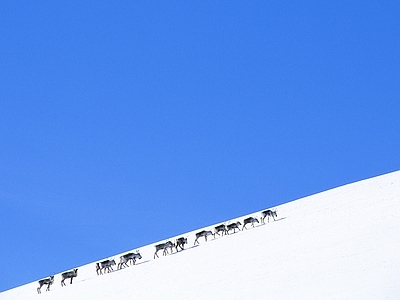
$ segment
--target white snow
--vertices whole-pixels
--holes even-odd
[[[0,300],[25,299],[187,299],[393,299],[400,299],[400,171],[340,187],[278,206],[278,220],[229,235],[215,238],[209,237],[208,243],[201,237],[199,246],[193,246],[195,233],[204,229],[212,230],[216,224],[182,235],[188,237],[188,244],[183,252],[154,259],[154,245],[159,242],[139,248],[143,257],[137,265],[100,276],[96,275],[94,263],[78,267],[78,275],[71,286],[68,280],[66,288],[60,285],[61,275],[57,274],[49,292],[43,286],[41,295],[36,294],[37,281],[0,293]],[[247,215],[231,221],[243,221]],[[260,217],[260,211],[250,215]],[[115,255],[118,264],[120,255]]]

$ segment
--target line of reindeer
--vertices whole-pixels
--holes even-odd
[[[217,234],[219,236],[228,235],[232,229],[234,234],[237,228],[238,231],[246,229],[247,224],[251,224],[253,228],[255,223],[260,223],[256,217],[249,217],[243,220],[243,224],[244,222],[242,229],[239,228],[242,224],[238,221],[227,225],[223,224],[214,227],[214,232],[207,230],[203,230],[195,234],[196,238],[195,237],[194,245],[199,244],[198,238],[204,237],[206,242],[209,235],[213,235],[214,239]],[[161,250],[163,250],[163,256],[169,254],[168,250],[170,249],[172,255],[174,247],[178,253],[178,247],[182,250],[184,250],[184,245],[187,244],[187,238],[181,237],[176,240],[175,244],[174,242],[168,241],[167,242],[155,245],[156,250],[153,257],[155,260],[155,257],[159,257],[157,253]],[[270,210],[270,209],[261,212],[260,222],[265,225],[265,220],[267,217],[267,222],[269,222],[269,218],[273,218],[275,222],[277,215],[277,210]]]
[[[208,235],[212,235],[215,239],[216,235],[220,236],[229,235],[232,230],[234,234],[237,228],[238,231],[246,229],[247,224],[251,224],[253,228],[255,223],[260,223],[256,217],[249,217],[243,220],[243,225],[238,221],[227,225],[223,224],[214,227],[214,232],[206,230],[203,230],[195,234],[196,237],[193,245],[200,244],[198,239],[204,236],[206,243]],[[153,258],[159,257],[157,253],[162,249],[163,256],[170,254],[168,251],[169,249],[172,255],[174,247],[177,253],[179,250],[184,250],[185,244],[187,244],[187,237],[180,237],[174,243],[170,241],[155,245],[155,252]],[[125,254],[120,257],[120,261],[117,266],[117,269],[121,269],[129,266],[128,263],[131,265],[135,265],[137,259],[143,258],[137,249],[136,252],[133,252]],[[114,259],[109,259],[101,262],[97,262],[95,266],[97,275],[102,275],[114,271],[113,268],[116,264]],[[261,212],[260,222],[265,225],[265,218],[269,222],[269,218],[273,218],[276,222],[277,210],[270,210],[270,209]],[[61,282],[61,286],[65,286],[65,279],[70,279],[70,284],[72,284],[73,278],[77,276],[78,269],[76,268],[71,271],[65,272],[61,274],[62,278]],[[43,285],[47,285],[46,291],[50,291],[50,287],[54,282],[54,276],[50,276],[49,278],[43,279],[38,281],[39,285],[37,289],[38,294],[40,294]],[[241,230],[239,226],[243,226]]]
[[[238,227],[242,225],[239,221],[227,225],[223,224],[214,227],[214,232],[207,230],[203,230],[195,234],[196,238],[195,237],[194,245],[199,244],[198,238],[204,237],[206,242],[209,235],[213,235],[214,239],[216,235],[221,236],[225,235],[229,235],[229,232],[233,230],[235,234],[236,230],[240,231],[240,227]],[[157,253],[161,250],[163,250],[163,256],[167,255],[169,254],[168,249],[173,253],[173,248],[175,248],[178,253],[178,247],[182,250],[184,250],[184,245],[187,244],[187,238],[181,237],[176,240],[175,244],[174,242],[168,241],[167,242],[155,245],[156,250],[153,257],[155,260],[155,257],[159,257]],[[265,218],[267,218],[268,223],[270,217],[276,220],[275,217],[277,217],[277,210],[266,210],[261,213],[260,219],[262,224],[265,224]],[[256,217],[249,217],[245,219],[244,218],[242,230],[247,229],[245,225],[250,224],[254,227],[254,223],[260,223]]]
[[[61,282],[61,286],[65,286],[65,279],[70,279],[70,284],[72,284],[73,278],[78,276],[78,269],[76,268],[71,271],[65,272],[61,274],[62,277]],[[50,286],[54,283],[54,275],[53,275],[48,278],[44,279],[38,281],[39,285],[39,286],[37,289],[38,294],[42,293],[41,292],[41,289],[43,285],[47,285],[46,291],[48,291],[50,290]]]
[[[198,238],[204,237],[206,242],[208,236],[212,235],[215,239],[216,235],[221,236],[225,235],[229,235],[232,230],[234,234],[238,229],[238,231],[242,230],[247,229],[247,224],[251,224],[253,228],[255,223],[260,223],[256,217],[249,217],[243,220],[243,227],[241,222],[238,221],[227,225],[223,224],[217,225],[219,226],[214,227],[214,232],[207,230],[203,230],[197,233],[196,234],[196,238],[193,245],[199,244]],[[268,223],[270,217],[276,220],[275,217],[277,217],[277,210],[266,210],[261,213],[260,219],[262,224],[265,224],[265,218],[267,218]],[[242,229],[239,227],[242,226]]]

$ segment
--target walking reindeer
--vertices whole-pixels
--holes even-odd
[[[196,234],[196,238],[194,244],[195,246],[196,242],[199,244],[198,240],[199,238],[204,236],[205,238],[206,243],[207,241],[207,237],[208,235],[212,235],[214,234],[210,231],[202,230],[204,231],[201,231],[197,233]]]
[[[227,229],[225,224],[220,224],[222,225],[219,225],[215,227],[214,228],[214,239],[217,233],[219,237],[220,233],[221,232],[222,232],[222,236],[227,234]]]
[[[231,224],[229,224],[227,226],[227,234],[229,234],[229,231],[232,230],[233,230],[235,234],[235,230],[238,229],[239,232],[240,230],[239,225],[241,225],[241,224],[239,221]]]
[[[275,217],[277,217],[277,212],[276,208],[273,212],[273,210],[266,210],[261,213],[261,221],[264,225],[265,223],[265,219],[267,216],[268,223],[271,216],[274,220],[275,222]]]
[[[245,227],[247,230],[246,226],[247,224],[251,224],[252,226],[253,227],[254,227],[254,223],[259,223],[258,219],[253,217],[249,217],[244,220],[244,224],[242,228],[243,231]]]
[[[163,256],[164,256],[168,254],[168,248],[170,248],[172,254],[172,249],[174,246],[174,244],[170,241],[168,241],[168,242],[160,244],[159,244],[155,246],[156,250],[154,256],[154,260],[156,255],[158,257],[157,253],[159,250],[163,250]]]
[[[104,270],[104,275],[106,272],[108,273],[112,271],[113,271],[112,265],[116,265],[116,264],[114,259],[110,260],[106,260],[99,263],[96,263],[96,271],[97,275],[101,275],[103,274],[102,270]]]
[[[44,279],[38,281],[39,285],[39,287],[37,289],[38,294],[42,293],[41,292],[41,288],[43,285],[47,285],[46,291],[50,291],[50,287],[53,283],[54,281],[54,277],[53,275],[48,278]]]
[[[136,259],[141,259],[142,257],[138,250],[137,249],[136,253],[128,253],[120,257],[120,261],[117,267],[117,269],[122,269],[123,265],[124,267],[128,267],[128,264],[126,264],[130,261],[131,264],[135,265]]]
[[[179,252],[178,247],[182,250],[184,250],[184,245],[187,244],[187,238],[181,237],[177,239],[175,244],[175,248],[178,253],[178,250]]]
[[[67,272],[62,273],[62,275],[61,286],[65,286],[66,285],[64,281],[69,278],[71,279],[70,282],[71,285],[72,283],[72,281],[74,277],[77,277],[77,273],[78,269],[77,268]]]

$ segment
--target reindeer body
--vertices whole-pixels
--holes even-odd
[[[269,219],[271,216],[274,220],[275,222],[275,217],[277,217],[277,212],[275,209],[274,211],[270,210],[266,210],[261,213],[262,214],[261,219],[261,221],[264,225],[265,223],[265,217],[266,219],[266,216],[269,223]]]
[[[176,250],[178,253],[178,247],[182,250],[184,250],[184,245],[187,244],[187,238],[181,237],[177,239],[175,245]]]
[[[110,260],[106,260],[99,263],[96,263],[96,271],[97,275],[101,275],[103,274],[102,270],[104,270],[104,273],[108,273],[112,271],[113,271],[112,265],[116,265],[116,264],[114,259]]]
[[[46,291],[50,291],[50,287],[52,283],[53,285],[54,280],[54,276],[50,276],[49,278],[43,279],[38,281],[39,285],[39,287],[37,289],[38,294],[42,293],[41,292],[41,288],[43,285],[47,285]]]
[[[244,220],[244,224],[242,230],[245,228],[247,229],[246,226],[247,224],[251,223],[252,227],[254,227],[254,223],[259,223],[258,219],[253,217],[249,217]]]
[[[61,286],[65,286],[66,285],[64,281],[69,278],[71,279],[70,284],[72,284],[73,278],[76,277],[77,277],[77,273],[78,269],[72,269],[74,270],[63,273],[62,274]]]
[[[130,261],[134,266],[137,258],[140,259],[142,258],[141,254],[138,252],[136,253],[128,253],[120,257],[120,262],[117,267],[117,269],[121,269],[124,266],[128,267],[128,264],[126,264]]]
[[[237,228],[239,232],[240,230],[239,225],[241,225],[241,224],[239,221],[228,225],[227,226],[227,234],[229,234],[229,231],[232,230],[234,231],[235,234],[235,231]]]
[[[198,240],[199,238],[204,236],[205,238],[206,243],[207,241],[207,237],[208,235],[212,235],[214,234],[210,231],[202,230],[204,231],[201,231],[197,233],[196,234],[196,238],[194,244],[196,244],[196,242],[199,244]]]
[[[221,235],[218,233],[222,232],[222,237],[225,234],[227,234],[227,229],[225,225],[226,224],[223,224],[219,225],[215,227],[214,228],[214,239],[216,234]]]
[[[174,244],[170,241],[168,241],[168,242],[156,245],[155,247],[156,249],[154,256],[154,260],[156,255],[158,257],[157,253],[159,250],[163,250],[163,256],[167,255],[168,253],[168,248],[170,248],[172,253],[172,247],[174,247]]]

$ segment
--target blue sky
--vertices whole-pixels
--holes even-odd
[[[399,169],[400,61],[400,4],[396,1],[336,1],[332,3],[317,1],[147,1],[143,3],[135,1],[5,1],[0,2],[0,221],[2,269],[1,291],[134,248],[202,227],[287,202],[334,187]]]

